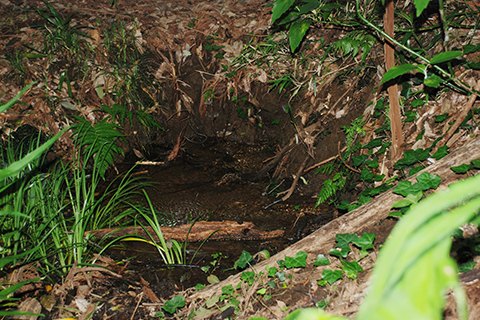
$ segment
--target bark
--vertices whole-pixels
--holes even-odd
[[[257,230],[255,226],[252,222],[246,222],[240,223],[233,221],[197,221],[191,228],[191,224],[181,225],[173,227],[160,227],[165,240],[175,240],[180,242],[193,241],[203,241],[207,239],[212,240],[256,240],[277,238],[283,236],[284,230],[264,231]],[[138,235],[149,239],[149,236],[141,226],[136,227],[129,227],[121,229],[103,229],[91,231],[86,231],[84,235],[93,234],[98,238],[109,237],[119,237],[127,235]],[[150,226],[145,228],[155,241],[160,241]]]
[[[396,161],[400,156],[400,147],[404,142],[402,130],[401,116],[398,93],[398,88],[397,84],[393,84],[388,87],[388,91],[390,104],[389,114],[391,126],[392,141],[391,152],[391,160]],[[384,17],[384,25],[385,31],[389,36],[394,37],[394,0],[391,0],[386,3],[386,11]],[[385,58],[386,72],[395,65],[394,50],[393,45],[386,38],[384,47],[385,53]]]
[[[336,234],[353,233],[362,233],[362,231],[375,225],[385,219],[391,211],[390,209],[393,203],[401,199],[403,197],[392,193],[392,189],[379,196],[368,203],[338,218],[323,226],[315,232],[273,256],[269,259],[261,262],[254,266],[255,270],[260,271],[264,271],[266,266],[276,266],[278,260],[284,260],[285,256],[294,257],[299,251],[303,251],[307,253],[307,267],[304,272],[312,272],[308,267],[313,265],[316,259],[317,253],[328,254],[329,250],[334,246]],[[444,158],[423,170],[416,175],[408,179],[412,183],[417,182],[416,176],[426,171],[432,174],[439,175],[442,179],[440,187],[437,190],[443,189],[452,183],[462,178],[464,176],[455,174],[449,167],[458,166],[480,157],[480,138],[478,137],[473,140]],[[188,299],[192,300],[209,298],[214,294],[220,292],[222,287],[231,284],[235,287],[240,281],[240,273],[217,284],[211,285],[201,291],[193,293]]]

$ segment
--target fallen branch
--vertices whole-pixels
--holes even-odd
[[[180,242],[193,241],[203,241],[207,239],[212,240],[245,240],[270,239],[280,237],[284,235],[284,230],[264,231],[258,230],[252,222],[246,222],[240,223],[233,221],[199,221],[194,223],[193,227],[190,229],[191,224],[180,225],[173,227],[160,227],[165,240],[175,240]],[[129,227],[121,229],[103,229],[90,231],[86,231],[84,235],[91,234],[98,238],[109,237],[121,237],[127,235],[137,235],[149,239],[149,233],[155,241],[160,241],[151,227]]]

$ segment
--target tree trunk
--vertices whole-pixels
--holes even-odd
[[[253,267],[259,271],[264,271],[266,266],[276,266],[277,260],[285,260],[285,256],[294,257],[299,251],[303,251],[307,253],[307,266],[311,266],[315,262],[317,254],[327,254],[334,245],[336,234],[355,233],[360,233],[387,218],[393,203],[403,198],[402,196],[393,193],[391,189],[368,203],[338,218],[323,226],[315,232],[268,259],[257,264]],[[408,179],[412,183],[417,182],[415,177],[425,171],[442,177],[441,184],[437,190],[445,188],[450,184],[464,177],[453,172],[449,167],[462,165],[480,157],[480,137],[478,137],[439,161],[421,171],[416,175]],[[192,294],[188,299],[203,299],[210,298],[213,294],[221,292],[221,288],[232,283],[234,287],[241,281],[239,273],[217,284],[211,285],[200,291]],[[310,272],[307,267],[306,271]]]

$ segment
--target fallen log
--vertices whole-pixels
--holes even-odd
[[[303,251],[307,253],[307,265],[306,272],[311,272],[311,268],[316,259],[317,254],[327,254],[331,248],[335,245],[335,237],[337,234],[354,233],[361,233],[366,229],[370,228],[386,219],[391,210],[392,204],[403,198],[399,195],[392,193],[393,188],[362,206],[334,220],[323,226],[313,233],[282,251],[274,255],[270,258],[255,265],[254,268],[258,271],[264,271],[266,266],[276,266],[278,260],[285,260],[285,256],[294,257],[299,251]],[[462,178],[462,176],[454,173],[449,167],[458,166],[480,157],[480,138],[479,136],[462,147],[411,177],[408,180],[415,184],[417,175],[426,172],[440,176],[442,180],[438,190],[445,188],[450,184]],[[240,281],[241,272],[224,280],[216,284],[211,285],[200,291],[196,292],[185,298],[190,301],[198,299],[208,299],[214,294],[220,292],[222,287],[229,285],[236,286]]]
[[[258,230],[252,222],[245,222],[241,223],[233,221],[199,221],[194,223],[193,227],[190,230],[191,224],[180,225],[173,227],[160,227],[165,240],[175,240],[181,242],[191,241],[189,242],[203,241],[207,239],[212,240],[257,240],[277,238],[283,236],[284,230],[264,231]],[[102,229],[90,231],[86,231],[83,235],[91,234],[98,238],[109,237],[120,237],[128,235],[138,235],[150,239],[146,231],[151,235],[155,241],[160,241],[151,227],[144,228],[137,226],[118,229]]]

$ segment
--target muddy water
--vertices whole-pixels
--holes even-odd
[[[333,215],[324,209],[313,210],[314,199],[293,198],[287,203],[270,205],[278,199],[270,191],[272,185],[268,178],[254,183],[240,177],[257,172],[263,167],[265,160],[274,156],[274,152],[267,146],[252,146],[229,143],[209,143],[201,145],[191,144],[179,159],[165,165],[157,166],[141,166],[136,169],[141,172],[145,172],[153,186],[146,190],[156,210],[164,213],[172,225],[183,224],[198,218],[213,221],[231,220],[240,222],[251,221],[261,230],[285,230],[285,237],[276,239],[259,239],[255,241],[209,241],[203,245],[195,256],[192,264],[199,266],[211,266],[210,272],[204,272],[197,268],[165,268],[157,252],[149,245],[125,244],[124,248],[114,249],[113,255],[129,259],[130,267],[151,283],[155,283],[159,294],[168,292],[168,288],[180,287],[187,288],[198,283],[208,284],[207,278],[212,272],[221,279],[238,271],[223,271],[233,266],[243,249],[253,254],[265,249],[274,254],[296,241],[304,234],[327,222]],[[200,244],[191,242],[188,246],[187,260],[190,261]],[[211,255],[222,253],[220,261]],[[289,188],[290,181],[283,184]],[[275,191],[282,191],[281,187]]]

